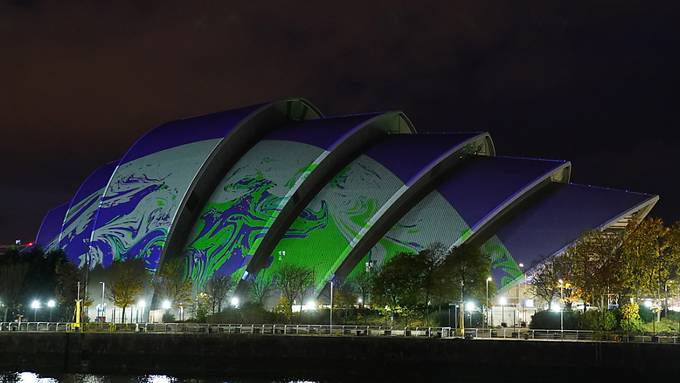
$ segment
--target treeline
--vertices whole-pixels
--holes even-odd
[[[7,251],[0,256],[0,321],[12,321],[21,316],[27,319],[33,320],[35,315],[39,319],[47,320],[48,316],[46,302],[53,300],[57,303],[56,307],[50,309],[55,320],[68,320],[72,317],[77,291],[77,283],[80,272],[74,265],[67,261],[65,254],[61,251],[54,251],[46,253],[37,248],[21,252],[15,248]],[[31,308],[32,302],[40,302],[40,309]]]
[[[592,316],[591,327],[606,329],[619,328],[630,331],[638,331],[642,329],[640,305],[654,312],[657,318],[668,315],[669,299],[677,296],[680,291],[680,221],[667,227],[661,219],[648,218],[637,225],[628,225],[625,230],[592,231],[585,233],[561,255],[543,263],[530,278],[532,292],[546,305],[559,304],[567,311],[573,311],[575,301],[583,305],[581,309],[584,316]],[[589,307],[598,309],[599,315],[586,313]],[[610,310],[610,306],[617,309]]]
[[[169,259],[155,275],[148,271],[142,259],[114,263],[105,268],[100,265],[88,271],[76,267],[67,261],[63,251],[44,253],[39,248],[26,252],[11,251],[0,258],[0,300],[9,321],[22,314],[26,319],[33,319],[30,303],[35,300],[57,299],[53,320],[72,321],[78,289],[85,308],[90,308],[91,318],[84,316],[83,321],[93,320],[104,298],[109,314],[113,303],[118,321],[145,320],[150,309],[165,309],[164,321],[232,322],[325,323],[328,319],[329,290],[322,293],[323,306],[315,300],[318,293],[314,291],[314,270],[307,267],[285,264],[268,280],[262,274],[248,282],[237,294],[235,281],[227,276],[215,275],[203,286],[196,286],[186,276],[185,263],[180,259]],[[418,253],[400,253],[378,267],[370,267],[335,285],[333,307],[335,311],[335,323],[391,324],[396,325],[445,325],[452,322],[450,302],[474,301],[477,307],[485,305],[488,294],[493,295],[495,284],[486,282],[490,272],[490,260],[477,249],[464,246],[450,251],[439,244],[434,244]],[[37,314],[38,320],[47,320],[44,306]],[[481,319],[478,313],[474,318],[478,323]]]

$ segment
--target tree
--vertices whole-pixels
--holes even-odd
[[[541,299],[546,305],[550,305],[555,297],[559,295],[559,281],[562,277],[561,264],[557,258],[553,258],[540,264],[535,272],[530,279],[530,290],[533,295]]]
[[[305,291],[312,286],[314,279],[313,274],[313,270],[306,267],[289,264],[283,264],[276,272],[274,276],[274,284],[280,292],[282,296],[286,298],[285,301],[281,300],[280,302],[287,302],[291,304],[298,298],[301,307]],[[299,313],[303,313],[301,309]]]
[[[217,307],[217,312],[221,312],[223,302],[229,292],[232,288],[234,284],[229,276],[223,275],[214,274],[208,282],[206,286],[206,290],[210,298],[210,302],[212,309],[212,314],[215,314],[215,310]]]
[[[25,263],[12,263],[4,265],[0,265],[0,297],[3,301],[5,308],[3,315],[3,321],[6,322],[10,313],[15,314],[19,311],[21,305],[22,289],[29,269],[29,265]]]
[[[645,295],[649,295],[659,298],[670,276],[670,269],[669,264],[672,258],[668,256],[672,253],[670,247],[671,242],[666,238],[669,233],[669,229],[665,227],[661,219],[648,218],[636,225],[631,225],[627,227],[623,245],[624,257],[624,263],[622,269],[622,276],[629,289],[628,293],[633,296],[639,298]]]
[[[490,273],[491,267],[491,262],[489,258],[481,252],[479,247],[468,245],[462,245],[449,251],[444,261],[438,269],[435,277],[437,280],[436,288],[440,297],[445,300],[452,301],[471,299],[481,302],[485,300],[486,294],[486,279]]]
[[[249,290],[252,300],[257,303],[260,307],[264,306],[264,302],[271,294],[274,287],[273,281],[264,274],[266,273],[259,272],[257,276],[249,281]]]
[[[623,280],[620,272],[623,262],[621,247],[623,239],[621,232],[615,231],[602,231],[594,230],[582,234],[558,259],[563,264],[560,277],[572,284],[584,303],[583,310],[586,311],[587,305],[592,305],[599,300],[601,307],[605,307],[605,297],[610,293],[619,293],[623,288]]]
[[[145,268],[145,264],[143,259],[134,259],[126,261],[116,261],[107,270],[110,275],[111,284],[110,291],[110,297],[115,306],[123,308],[122,321],[125,324],[126,308],[135,303],[143,291],[148,278],[148,274]]]
[[[669,250],[666,261],[667,262],[668,276],[667,280],[664,284],[664,309],[667,316],[668,312],[668,296],[680,294],[680,221],[676,221],[671,227],[667,235],[667,239],[669,243]]]
[[[413,309],[424,300],[423,279],[423,272],[425,264],[422,259],[418,254],[410,253],[400,253],[395,256],[384,263],[378,272],[373,282],[373,299],[376,304],[380,306],[386,306],[390,308],[394,311],[400,308],[406,308]]]
[[[75,305],[75,301],[78,296],[78,282],[83,278],[83,272],[78,269],[76,265],[67,261],[57,263],[55,271],[56,277],[55,295],[59,304],[61,313],[70,320],[73,318]]]
[[[168,299],[174,304],[181,307],[188,306],[192,301],[192,291],[193,285],[191,280],[186,277],[184,265],[182,259],[176,258],[168,260],[162,264],[154,279],[154,286],[158,295],[161,299]]]
[[[429,319],[429,306],[433,298],[439,298],[439,294],[446,289],[441,283],[447,279],[441,277],[439,270],[447,259],[447,250],[443,244],[437,242],[429,245],[428,247],[418,253],[420,259],[422,263],[420,279],[422,280],[423,294],[423,301],[426,312],[426,318]]]

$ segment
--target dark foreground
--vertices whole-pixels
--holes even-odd
[[[238,377],[274,379],[314,379],[340,381],[368,380],[467,381],[484,382],[502,378],[521,379],[525,381],[561,381],[576,378],[617,377],[650,379],[656,376],[677,376],[680,372],[680,345],[662,344],[622,344],[616,343],[525,341],[352,337],[160,334],[1,333],[0,338],[0,371],[31,371],[47,374],[139,375],[158,374],[186,377]]]

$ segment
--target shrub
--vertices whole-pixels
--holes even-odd
[[[582,317],[582,323],[581,328],[590,330],[609,331],[614,329],[617,327],[618,323],[615,313],[609,310],[602,311],[598,310],[588,310]]]
[[[535,329],[560,329],[560,313],[546,310],[535,313],[532,317],[530,328]],[[563,311],[563,329],[568,330],[581,329],[582,325],[582,315],[580,311]]]
[[[643,328],[639,313],[639,306],[635,303],[627,303],[622,305],[620,309],[620,313],[621,317],[620,324],[621,329],[627,332],[641,332]]]

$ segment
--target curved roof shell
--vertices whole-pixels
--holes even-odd
[[[360,273],[365,270],[365,265],[378,266],[400,252],[419,252],[434,243],[439,243],[447,247],[453,247],[469,238],[473,229],[486,220],[502,207],[532,191],[544,181],[553,179],[568,180],[569,163],[565,161],[553,161],[506,157],[495,157],[474,155],[453,168],[436,184],[436,188],[423,198],[418,199],[418,203],[408,210],[402,210],[397,222],[392,222],[388,228],[380,232],[381,239],[372,243],[370,250],[354,249],[365,254],[363,258],[351,265],[353,274]]]
[[[559,253],[586,229],[620,227],[645,216],[657,200],[657,196],[569,184],[570,166],[569,162],[496,157],[494,144],[487,133],[419,134],[402,112],[392,112],[326,117],[305,99],[294,98],[170,122],[146,133],[119,160],[95,170],[82,184],[70,202],[47,212],[35,242],[47,249],[62,247],[72,262],[87,267],[133,258],[143,258],[151,271],[157,269],[167,257],[187,260],[190,275],[200,285],[217,272],[235,277],[270,277],[285,262],[314,268],[317,292],[331,279],[347,277],[367,260],[366,256],[387,258],[404,249],[415,251],[437,240],[451,247],[466,243],[478,245],[492,257],[498,278],[506,285],[518,272],[517,263],[531,264]]]

